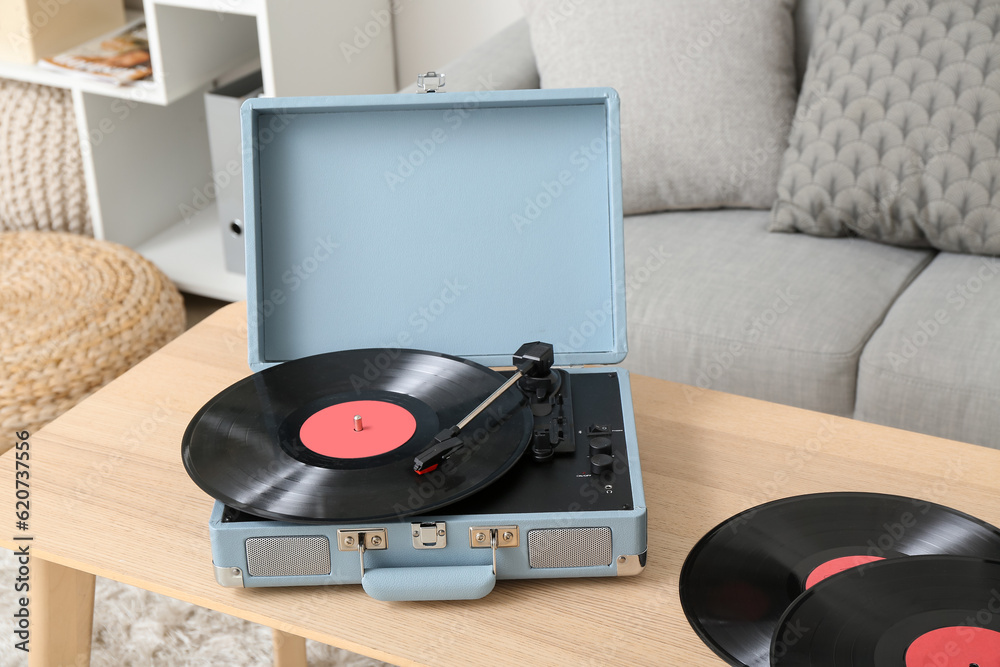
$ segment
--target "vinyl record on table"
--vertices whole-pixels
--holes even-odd
[[[461,431],[467,445],[438,469],[421,476],[413,471],[413,457],[431,444],[435,435],[460,421],[506,380],[501,374],[470,361],[438,353],[407,350],[363,349],[316,355],[271,367],[237,382],[214,397],[192,419],[183,437],[182,456],[189,475],[202,490],[229,506],[261,517],[298,522],[368,521],[392,519],[437,509],[467,496],[498,479],[517,462],[529,442],[533,419],[517,388],[509,390]],[[355,415],[360,416],[360,431],[355,428]]]
[[[846,571],[813,587],[792,603],[778,624],[771,649],[773,667],[972,667],[1000,667],[1000,561],[954,556],[923,556],[878,562],[863,571]]]
[[[898,496],[864,493],[823,493],[786,498],[750,509],[720,524],[701,539],[690,552],[680,574],[680,600],[690,624],[707,645],[731,665],[750,667],[768,666],[771,637],[782,614],[801,593],[824,578],[855,565],[869,567],[878,560],[930,554],[947,554],[1000,560],[1000,530],[962,512],[933,503]]]

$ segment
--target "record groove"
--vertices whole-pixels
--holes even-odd
[[[458,422],[506,380],[501,374],[462,358],[431,352],[400,350],[387,368],[376,369],[371,361],[387,350],[363,349],[322,354],[283,363],[245,378],[215,396],[194,416],[183,436],[182,457],[189,475],[205,492],[231,507],[266,518],[298,522],[369,521],[391,519],[431,511],[468,496],[498,479],[518,460],[528,444],[533,420],[520,392],[511,389],[462,430],[466,446],[435,471],[422,476],[413,473],[413,457],[429,445],[439,431]],[[354,458],[327,457],[312,451],[301,442],[300,430],[308,418],[323,409],[343,402],[370,400],[397,404],[416,419],[414,435],[395,449],[373,456]]]
[[[1000,656],[996,651],[1000,625],[1000,561],[954,556],[918,556],[876,563],[864,570],[849,570],[810,589],[793,602],[779,621],[771,647],[772,667],[801,667],[822,665],[832,667],[968,667],[973,664],[983,667],[998,667]],[[953,628],[953,634],[936,638],[934,632]],[[923,652],[920,642],[930,638],[930,653]],[[911,646],[919,649],[919,655],[911,652]]]
[[[813,572],[835,564],[837,560],[862,556],[886,559],[860,565],[855,571],[862,571],[909,556],[940,554],[1000,560],[1000,530],[962,512],[933,503],[897,496],[863,493],[822,493],[786,498],[753,508],[726,520],[703,537],[690,552],[680,574],[680,598],[685,613],[694,630],[710,648],[731,665],[746,667],[764,667],[770,664],[771,638],[783,613],[806,588],[805,583]]]

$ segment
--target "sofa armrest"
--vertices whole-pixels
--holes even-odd
[[[446,91],[507,90],[539,88],[539,79],[526,21],[521,19],[503,30],[479,46],[438,70],[446,74]],[[398,92],[411,93],[416,91],[415,77],[421,72],[413,71],[411,79],[415,82]]]

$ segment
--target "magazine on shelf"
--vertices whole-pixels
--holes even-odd
[[[38,64],[41,67],[91,79],[114,83],[120,85],[128,84],[152,76],[152,68],[149,51],[147,31],[144,19],[138,19],[113,32],[57,55],[41,59]]]

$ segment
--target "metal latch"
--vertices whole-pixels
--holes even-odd
[[[519,531],[517,526],[496,526],[492,527],[470,527],[470,547],[475,548],[484,548],[488,547],[492,549],[492,563],[493,575],[497,574],[496,559],[496,552],[498,548],[517,547],[519,543]]]
[[[519,530],[517,526],[495,526],[491,527],[470,527],[470,546],[474,548],[485,548],[491,546],[490,542],[491,534],[496,532],[497,536],[497,548],[512,547],[517,547],[519,544]]]
[[[445,87],[445,74],[432,71],[417,76],[417,93],[432,93],[437,92],[437,89]],[[427,79],[433,79],[433,82],[428,82]]]
[[[411,523],[411,531],[413,547],[417,549],[435,549],[444,548],[447,544],[446,522],[426,522],[424,523]]]
[[[359,551],[361,574],[362,578],[365,572],[364,559],[365,550],[383,550],[387,548],[386,530],[382,528],[367,528],[363,529],[338,529],[337,534],[338,551]]]

